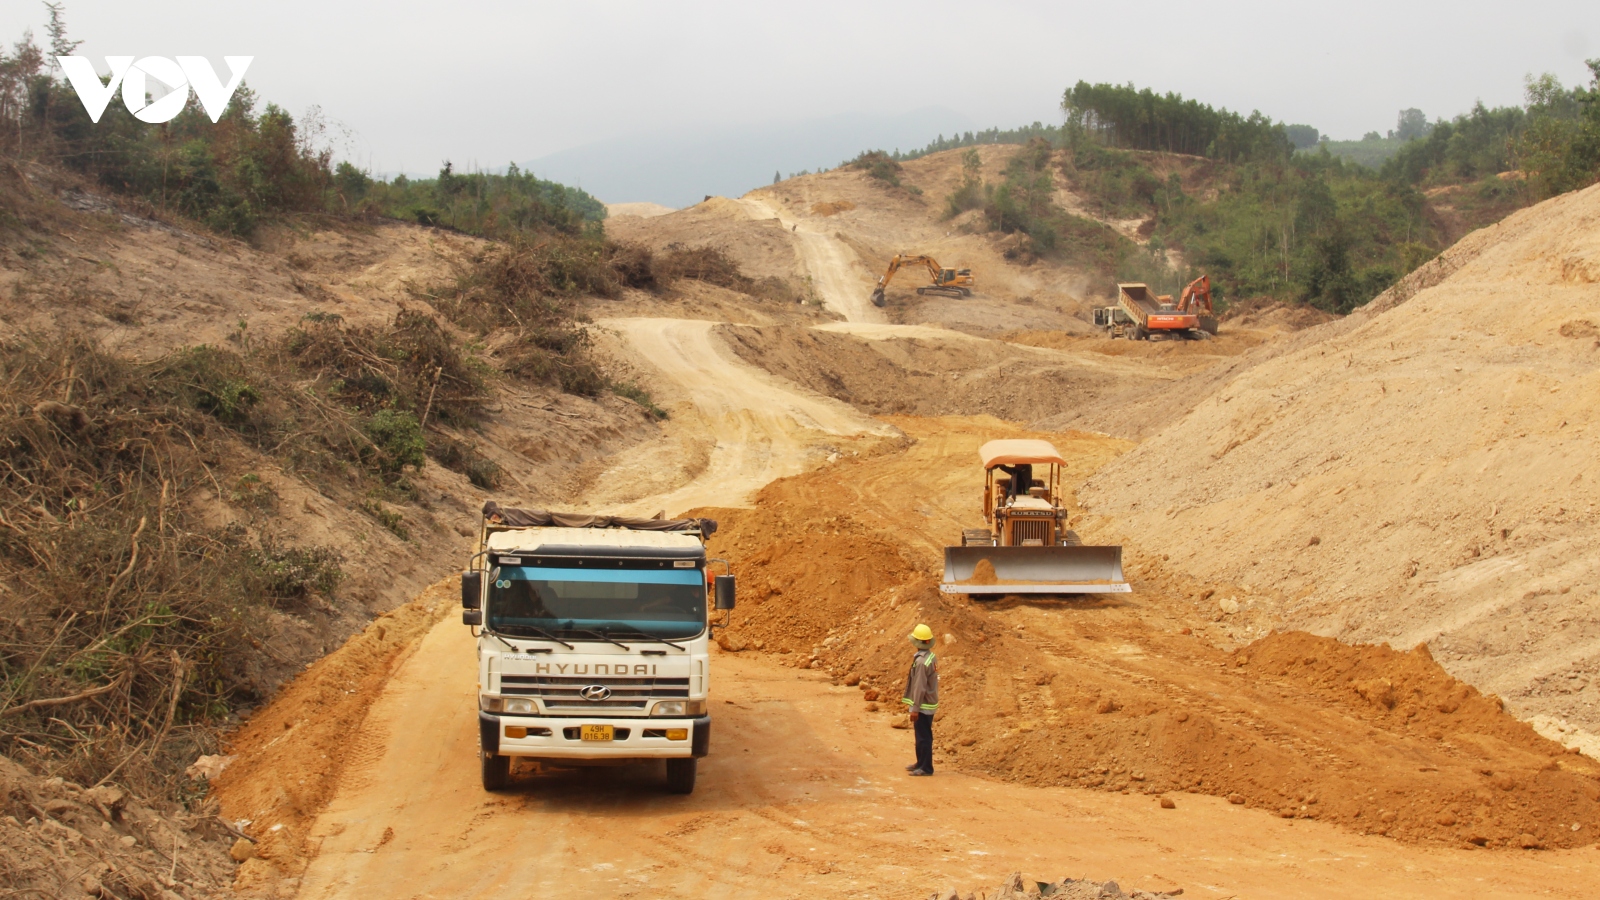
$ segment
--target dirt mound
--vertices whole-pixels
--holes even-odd
[[[1591,550],[1600,534],[1600,456],[1592,452],[1600,426],[1600,354],[1588,332],[1600,319],[1600,187],[1553,199],[1474,233],[1345,321],[1308,329],[1208,376],[1212,388],[1186,417],[1098,474],[1084,489],[1085,502],[1139,554],[1163,548],[1170,567],[1251,601],[1278,623],[1358,641],[1425,642],[1450,673],[1504,697],[1520,715],[1544,714],[1600,731],[1590,677],[1599,667],[1600,561]],[[1171,478],[1171,461],[1185,461],[1185,477]]]
[[[606,204],[608,218],[612,219],[624,217],[631,217],[647,218],[676,212],[676,209],[652,202],[629,202],[627,203],[618,203]]]
[[[721,331],[740,358],[797,384],[879,414],[966,415],[989,413],[1008,419],[1038,418],[1079,408],[1109,391],[1158,383],[1159,374],[1118,363],[1100,364],[1073,354],[1044,352],[993,340],[960,340],[961,335],[947,332],[901,336],[873,337],[800,327],[724,327]]]
[[[952,445],[912,419],[894,421],[919,441],[902,451],[840,462],[817,472],[775,482],[757,496],[755,510],[716,511],[723,524],[710,549],[735,561],[742,599],[728,643],[783,654],[790,665],[824,671],[863,690],[863,715],[897,717],[911,626],[924,621],[939,636],[942,704],[937,742],[942,764],[1015,781],[1162,795],[1177,792],[1208,793],[1291,818],[1312,818],[1410,841],[1482,846],[1575,846],[1592,842],[1600,820],[1600,766],[1545,739],[1439,668],[1424,651],[1403,654],[1379,647],[1351,647],[1306,634],[1274,636],[1234,654],[1212,646],[1192,632],[1203,628],[1186,599],[1137,581],[1135,597],[975,602],[938,592],[934,578],[936,550],[922,524],[961,518],[945,501],[963,493],[911,489],[936,451],[953,467],[969,448]],[[1060,445],[1077,448],[1088,436],[1057,436]],[[1022,433],[990,426],[991,437]]]
[[[755,278],[773,276],[799,281],[803,276],[794,247],[794,236],[778,220],[770,218],[755,219],[739,201],[714,197],[688,208],[650,217],[628,216],[608,219],[605,223],[606,234],[615,240],[642,245],[657,253],[679,248],[713,247],[722,251],[746,274]]]
[[[1296,331],[1333,321],[1338,317],[1305,304],[1295,304],[1272,300],[1254,300],[1231,305],[1220,317],[1225,330],[1242,329],[1257,329],[1281,331]]]

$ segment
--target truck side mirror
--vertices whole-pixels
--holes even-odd
[[[468,571],[461,574],[461,599],[462,607],[467,610],[479,610],[481,606],[483,573],[479,571]]]
[[[736,601],[736,578],[732,575],[721,575],[714,578],[715,609],[719,611],[734,610]]]
[[[463,624],[471,626],[481,626],[483,619],[483,613],[481,609],[472,609],[470,610],[463,610],[462,618]]]

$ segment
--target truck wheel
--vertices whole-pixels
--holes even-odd
[[[505,789],[509,785],[510,757],[497,754],[484,754],[482,758],[482,783],[485,791],[497,791]]]
[[[671,793],[688,795],[694,791],[697,771],[697,759],[689,757],[687,758],[674,758],[666,760],[667,780],[667,788]]]

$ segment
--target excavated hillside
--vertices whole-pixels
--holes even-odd
[[[1600,689],[1592,681],[1600,666],[1600,560],[1592,551],[1600,532],[1600,444],[1600,186],[1547,201],[1472,234],[1356,314],[1248,355],[1185,416],[1090,478],[1081,495],[1101,528],[1121,535],[1137,555],[1211,588],[1193,596],[1242,638],[1268,627],[1303,628],[1349,642],[1387,642],[1405,649],[1424,642],[1447,671],[1507,701],[1517,713],[1593,753],[1600,745],[1582,732],[1600,731]]]

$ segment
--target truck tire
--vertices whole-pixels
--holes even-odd
[[[509,785],[510,757],[505,755],[482,753],[482,782],[484,790],[493,792],[505,789]]]
[[[667,790],[672,793],[686,795],[693,792],[695,786],[697,770],[697,759],[690,757],[685,758],[673,758],[666,760],[667,782]]]

